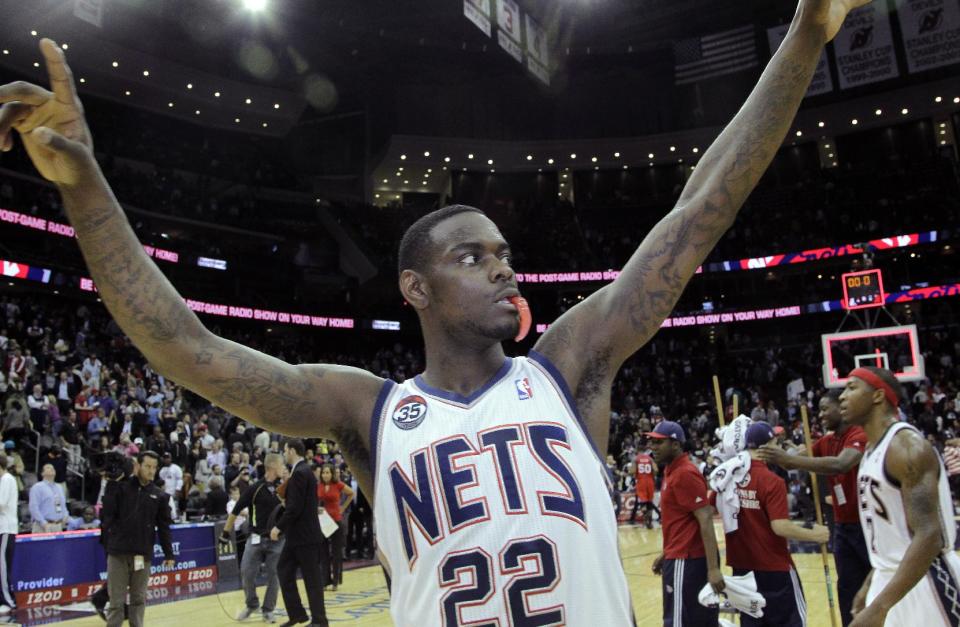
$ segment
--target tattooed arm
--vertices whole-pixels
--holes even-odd
[[[619,278],[564,314],[541,338],[535,349],[549,357],[566,377],[597,446],[605,450],[609,428],[607,405],[610,385],[620,365],[654,335],[665,318],[669,315],[690,278],[728,228],[781,145],[803,97],[826,42],[835,35],[849,9],[868,0],[801,0],[789,33],[741,110],[706,152],[687,184],[675,208],[650,231],[624,268]]]
[[[291,435],[326,436],[338,441],[362,480],[366,480],[370,415],[382,380],[369,373],[355,368],[321,365],[294,366],[254,350],[219,337],[208,331],[143,250],[93,157],[90,135],[63,52],[50,40],[40,42],[54,91],[21,82],[0,86],[0,146],[7,151],[12,145],[11,127],[19,133],[30,156],[40,173],[58,186],[82,252],[102,298],[116,322],[157,370],[233,413],[268,429]]]
[[[888,449],[885,461],[885,468],[890,477],[899,482],[908,525],[912,538],[902,560],[893,576],[868,606],[856,615],[853,625],[866,625],[883,624],[887,612],[898,602],[925,576],[940,553],[953,547],[947,546],[941,525],[941,516],[938,486],[939,473],[944,471],[935,452],[929,443],[919,433],[909,430],[902,430],[894,436],[895,440]]]

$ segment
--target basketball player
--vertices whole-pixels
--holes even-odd
[[[758,459],[788,469],[797,469],[829,476],[834,516],[833,549],[837,571],[837,586],[842,623],[846,627],[852,620],[851,611],[853,600],[870,571],[870,562],[860,522],[857,489],[857,475],[861,458],[868,438],[861,428],[842,421],[840,413],[839,390],[832,390],[819,399],[819,417],[823,426],[829,432],[812,445],[813,457],[791,455],[771,443],[757,450]]]
[[[801,583],[789,551],[788,540],[827,543],[830,531],[824,526],[815,524],[813,529],[807,529],[790,520],[784,479],[772,472],[759,458],[758,450],[776,437],[773,428],[765,421],[755,421],[746,430],[746,445],[752,459],[748,476],[737,487],[740,503],[737,530],[726,534],[727,562],[736,576],[754,572],[758,591],[767,601],[763,616],[757,619],[741,612],[740,625],[755,627],[805,627],[807,623],[806,603]]]
[[[641,508],[644,523],[648,528],[652,528],[652,514],[655,510],[660,517],[660,511],[654,504],[655,483],[654,476],[659,470],[655,461],[646,451],[642,451],[636,455],[634,462],[635,486],[635,499],[631,514],[630,521],[634,523],[638,507]]]
[[[698,593],[708,582],[718,594],[725,588],[713,522],[714,508],[709,501],[706,479],[684,450],[685,434],[679,423],[663,420],[648,434],[655,458],[663,470],[661,489],[661,524],[663,536],[663,551],[654,561],[652,567],[654,574],[662,575],[663,627],[680,627],[684,625],[696,625],[702,627],[714,627],[718,625],[718,607],[709,608],[699,604]]]
[[[868,0],[801,0],[788,34],[741,111],[702,157],[676,207],[649,232],[618,278],[557,319],[526,357],[506,358],[501,342],[519,335],[518,290],[509,246],[495,225],[478,209],[454,205],[426,215],[409,228],[399,246],[399,284],[403,297],[418,313],[425,341],[426,371],[398,385],[357,368],[319,364],[294,366],[210,333],[142,249],[92,155],[92,141],[63,51],[51,40],[40,41],[53,92],[22,81],[0,86],[0,147],[10,150],[16,129],[40,174],[56,184],[99,293],[117,323],[158,371],[245,420],[293,436],[324,437],[338,441],[365,494],[373,496],[380,559],[392,576],[391,613],[399,626],[477,621],[520,624],[627,625],[632,619],[626,580],[617,556],[617,531],[597,452],[607,449],[611,384],[621,364],[655,334],[696,270],[726,230],[784,140],[825,44],[837,34],[848,11]]]
[[[901,385],[889,370],[872,367],[860,367],[851,372],[840,399],[842,417],[845,422],[863,427],[869,442],[859,467],[858,482],[860,518],[873,569],[853,602],[854,627],[921,625],[925,627],[960,625],[959,585],[960,560],[954,551],[956,527],[946,469],[936,452],[914,426],[898,420],[897,408],[902,395]]]

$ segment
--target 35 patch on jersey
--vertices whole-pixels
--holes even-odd
[[[519,400],[526,400],[532,398],[533,392],[528,378],[525,377],[520,379],[515,379],[515,385],[518,395]]]
[[[421,424],[425,418],[427,411],[426,401],[423,397],[416,395],[411,395],[400,400],[397,404],[392,414],[392,419],[395,425],[400,428],[406,430],[410,430],[415,428]]]

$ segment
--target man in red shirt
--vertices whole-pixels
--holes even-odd
[[[702,606],[698,600],[698,593],[708,581],[716,592],[721,592],[724,586],[713,522],[713,508],[709,503],[706,480],[684,451],[685,433],[677,422],[661,421],[652,432],[645,434],[650,438],[654,458],[663,470],[660,506],[663,537],[663,552],[653,562],[653,574],[662,574],[663,596],[663,627],[694,625],[701,627],[713,627],[718,625],[718,609]]]
[[[741,613],[741,626],[806,627],[806,606],[802,587],[789,552],[788,540],[827,543],[830,531],[823,525],[815,525],[813,529],[807,529],[789,520],[785,482],[760,461],[757,449],[776,437],[772,427],[766,422],[756,421],[747,428],[746,441],[752,460],[749,474],[737,487],[740,503],[737,531],[726,534],[727,562],[737,576],[754,571],[759,593],[767,600],[763,617],[757,618]]]
[[[829,476],[829,486],[834,515],[833,550],[837,571],[837,588],[842,622],[845,627],[853,620],[851,609],[854,597],[871,570],[868,552],[859,517],[857,483],[859,464],[867,443],[867,436],[861,427],[843,422],[841,418],[838,390],[832,390],[819,399],[819,417],[824,429],[830,431],[814,443],[812,449],[813,457],[788,454],[778,447],[769,444],[758,450],[758,459],[789,469],[797,469]]]
[[[630,518],[630,522],[635,522],[638,506],[642,509],[643,520],[648,528],[652,528],[652,514],[655,510],[659,517],[663,517],[654,503],[654,495],[655,489],[654,476],[658,469],[657,465],[651,456],[645,452],[639,452],[634,461],[635,483],[635,499]]]

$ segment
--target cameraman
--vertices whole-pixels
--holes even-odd
[[[106,539],[109,599],[108,626],[119,626],[123,623],[124,601],[129,587],[129,622],[132,627],[142,626],[144,620],[146,593],[153,553],[154,537],[158,534],[165,558],[163,564],[164,568],[173,568],[174,560],[170,531],[171,515],[168,495],[154,483],[159,459],[155,452],[146,451],[138,454],[139,467],[133,476],[126,478],[122,472],[110,475],[104,492],[102,513],[103,529]]]

